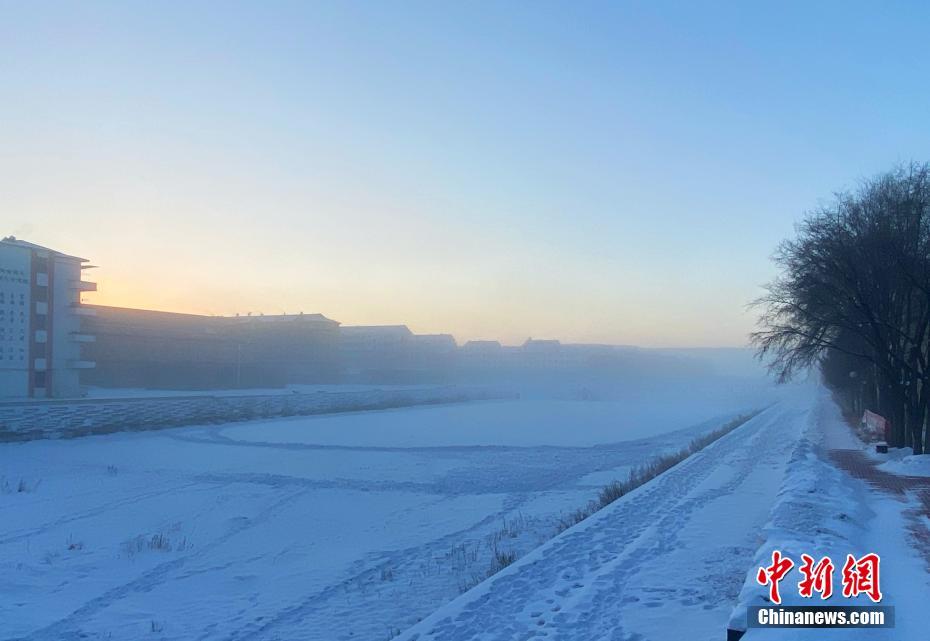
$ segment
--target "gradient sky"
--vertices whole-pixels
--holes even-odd
[[[56,3],[0,1],[0,232],[91,258],[100,291],[85,301],[210,314],[319,312],[347,324],[406,323],[415,331],[518,342],[530,337],[661,346],[742,345],[754,322],[745,305],[774,274],[768,257],[806,209],[896,162],[930,159],[930,3],[806,3],[530,2]]]

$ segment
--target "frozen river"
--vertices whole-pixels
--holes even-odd
[[[750,406],[744,399],[692,404],[691,410],[659,401],[514,400],[275,420],[63,440],[0,445],[0,639],[389,639],[488,575],[495,551],[522,555],[553,535],[560,516],[586,504],[604,484],[664,449],[681,447],[697,433],[713,429]]]

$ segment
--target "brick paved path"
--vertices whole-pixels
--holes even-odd
[[[930,533],[926,524],[921,522],[922,518],[930,519],[930,478],[898,475],[878,470],[877,463],[865,455],[861,450],[843,449],[833,449],[828,451],[830,458],[842,469],[854,477],[864,480],[875,488],[898,497],[902,500],[907,496],[914,496],[919,502],[918,507],[907,514],[910,524],[910,529],[916,549],[927,561],[930,571]]]

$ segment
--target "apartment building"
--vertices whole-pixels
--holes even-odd
[[[80,376],[82,371],[94,368],[94,362],[82,357],[82,347],[94,340],[94,336],[84,331],[82,322],[91,311],[82,305],[81,293],[96,290],[96,284],[82,280],[83,271],[91,267],[86,259],[69,255],[9,236],[0,240],[0,398],[57,398],[78,397],[81,392]]]

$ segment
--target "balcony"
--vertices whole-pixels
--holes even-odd
[[[93,282],[76,280],[72,280],[71,285],[72,289],[84,292],[90,292],[97,291],[97,283]]]
[[[34,339],[35,343],[41,344],[42,343],[47,343],[48,339],[47,330],[36,330],[35,332]]]
[[[44,272],[36,272],[36,285],[42,287],[47,287],[49,282],[48,277],[48,273]]]
[[[83,333],[79,332],[70,332],[70,341],[77,343],[91,343],[96,341],[96,336],[92,334]]]
[[[43,315],[48,315],[48,302],[35,302],[35,310],[36,314]]]
[[[45,371],[47,368],[47,360],[44,358],[35,358],[34,361],[34,369],[37,371]]]
[[[75,369],[93,369],[96,365],[95,361],[83,360],[68,360],[67,363],[68,368]]]

